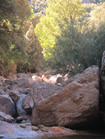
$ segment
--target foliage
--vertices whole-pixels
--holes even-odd
[[[15,0],[17,1],[11,0],[12,1],[5,0],[1,0],[0,3],[0,14],[1,12],[0,21],[0,74],[3,75],[8,74],[8,72],[13,72],[11,71],[10,70],[10,65],[14,63],[15,67],[17,62],[25,62],[25,60],[23,56],[24,53],[25,55],[25,46],[26,48],[25,42],[25,38],[22,38],[24,33],[24,29],[23,31],[22,28],[25,22],[32,18],[32,16],[31,18],[32,13],[27,0]]]
[[[29,1],[34,12],[35,13],[44,13],[44,10],[47,6],[47,0],[27,0]]]
[[[26,48],[28,49],[24,49],[27,51],[25,51],[27,55],[27,61],[24,65],[24,63],[22,64],[21,62],[18,66],[18,67],[17,71],[20,72],[34,72],[39,71],[40,65],[41,67],[41,62],[43,59],[42,53],[41,52],[42,50],[39,42],[34,32],[34,29],[36,25],[39,21],[39,19],[40,17],[36,15],[35,15],[31,21],[26,23],[24,26],[25,29],[27,29],[25,35],[24,34],[25,40],[25,42],[27,47]]]
[[[83,15],[85,10],[84,9],[79,1],[80,0],[65,0],[65,2],[62,0],[57,0],[59,1],[53,0],[49,0],[48,3],[48,8],[46,10],[45,15],[42,15],[40,19],[40,21],[37,25],[35,31],[36,35],[37,35],[42,48],[43,48],[43,54],[45,59],[47,60],[52,57],[52,53],[50,51],[51,48],[53,48],[56,42],[56,36],[60,36],[61,32],[62,29],[66,28],[66,27],[69,23],[74,24],[78,19],[80,17]]]
[[[67,13],[67,6],[66,9],[65,7],[66,11],[65,13],[63,9],[64,4],[62,7],[58,7],[62,5],[56,3],[57,2],[53,1],[56,5],[50,5],[51,0],[48,4],[48,8],[46,11],[46,15],[42,16],[40,22],[36,27],[36,32],[39,38],[39,40],[43,49],[44,56],[46,59],[48,64],[51,68],[59,70],[65,72],[69,71],[71,75],[82,71],[89,66],[99,64],[102,54],[105,48],[105,38],[104,40],[105,34],[105,21],[104,14],[101,14],[105,12],[105,6],[104,8],[105,3],[101,3],[95,7],[95,5],[88,16],[88,14],[79,20],[77,19],[83,15],[79,10],[81,9],[80,6],[77,13],[79,13],[76,18],[67,18],[70,17],[71,10]],[[73,8],[69,7],[69,10]],[[63,11],[65,15],[63,17]],[[73,13],[72,12],[72,17],[73,17]],[[56,10],[59,9],[61,10]],[[75,11],[74,9],[73,12]],[[60,18],[55,18],[58,17]]]

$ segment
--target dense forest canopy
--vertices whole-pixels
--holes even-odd
[[[70,72],[70,75],[83,71],[86,68],[91,65],[99,64],[102,53],[105,48],[104,43],[105,45],[105,14],[104,16],[105,10],[105,4],[104,0],[64,0],[66,1],[60,0],[10,0],[12,1],[4,0],[0,0],[0,74],[5,76],[11,73],[20,72],[35,72],[41,70],[55,69],[60,72]]]

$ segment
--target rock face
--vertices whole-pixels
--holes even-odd
[[[101,63],[100,76],[100,98],[99,101],[100,99],[99,103],[100,115],[102,118],[102,119],[104,122],[105,124],[105,52],[104,50],[102,59]]]
[[[14,103],[10,97],[6,95],[0,95],[0,111],[1,111],[7,114],[14,116],[16,112]]]
[[[39,89],[37,90],[36,91],[36,87],[38,85],[34,85],[33,91],[34,95],[34,101],[35,105],[33,109],[32,116],[32,124],[35,125],[44,124],[42,125],[49,126],[56,125],[74,127],[91,125],[97,122],[99,117],[99,115],[98,108],[99,110],[98,104],[99,99],[98,80],[98,74],[99,70],[98,67],[94,66],[87,68],[83,73],[82,73],[75,76],[70,79],[67,85],[60,91],[52,91],[55,92],[50,95],[45,97],[42,96],[45,94],[47,94],[45,90],[44,94],[42,93],[41,92],[41,87],[39,83]],[[50,87],[50,90],[54,89],[53,88]],[[37,95],[36,97],[36,92],[37,91]],[[45,85],[42,86],[45,87]],[[50,91],[48,90],[47,90],[48,92]]]

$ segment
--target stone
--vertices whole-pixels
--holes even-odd
[[[34,99],[35,105],[32,112],[32,124],[35,125],[39,125],[41,124],[45,126],[52,126],[57,125],[61,126],[78,127],[82,127],[96,124],[99,120],[99,99],[98,80],[98,74],[99,70],[98,67],[94,66],[92,66],[84,71],[84,72],[78,75],[77,78],[73,77],[71,78],[75,78],[75,81],[72,81],[68,84],[61,90],[60,90],[54,94],[50,95],[50,96],[43,99],[42,95],[39,91],[38,95],[39,93],[38,99],[36,104],[36,99]]]
[[[31,119],[30,116],[26,115],[21,115],[23,116],[20,116],[16,118],[16,122],[20,123],[21,121]]]
[[[21,90],[22,95],[23,94],[27,94],[26,95],[31,92],[31,89],[29,88],[25,88]]]
[[[95,79],[98,80],[99,80],[99,76],[98,78],[99,72],[99,68],[97,66],[93,65],[94,66],[89,67],[81,73],[79,73],[75,75],[74,76],[69,78],[63,85],[64,86],[74,81],[75,81],[82,84],[94,81]],[[98,83],[97,86],[99,89]]]
[[[22,73],[18,73],[17,76],[17,78],[30,78],[31,76],[31,74]]]
[[[8,76],[7,79],[12,80],[16,80],[17,78],[16,74],[12,74]]]
[[[11,116],[5,113],[0,111],[0,120],[10,122],[10,123],[14,122],[14,118]]]
[[[19,97],[19,92],[14,90],[10,90],[9,92],[8,90],[8,93],[10,97],[15,103],[19,100],[20,96]]]
[[[0,111],[1,111],[12,116],[15,116],[16,112],[15,105],[11,98],[7,95],[0,95]]]
[[[33,131],[38,131],[40,129],[38,127],[34,126],[32,128]]]
[[[13,81],[8,79],[6,79],[5,82],[6,84],[11,85],[13,84]]]
[[[4,92],[1,88],[0,91],[0,95],[5,95],[7,93],[5,92]]]
[[[15,80],[15,84],[19,85],[17,86],[19,87],[28,88],[32,87],[32,86],[34,82],[35,81],[31,78],[17,78],[19,79]]]
[[[78,133],[77,131],[73,131],[73,130],[61,127],[55,127],[49,128],[49,132],[45,132],[32,130],[33,128],[33,126],[24,126],[22,123],[21,127],[22,126],[21,128],[20,125],[21,124],[15,124],[14,122],[14,124],[3,121],[0,121],[0,136],[1,138],[10,139],[42,139],[42,138],[46,139],[51,138],[55,139],[57,137],[70,136],[77,135],[79,134],[80,136],[80,132]],[[82,131],[81,135],[84,135]],[[23,125],[24,127],[23,129]]]
[[[30,114],[31,112],[32,114],[32,109],[34,105],[34,102],[32,96],[30,94],[28,95],[23,99],[22,106],[25,111]]]
[[[45,99],[45,98],[50,96],[55,93],[56,93],[56,91],[61,89],[63,87],[61,87],[57,85],[45,82],[42,82],[38,81],[40,82],[35,82],[33,85],[32,90],[25,98],[23,101],[23,107],[26,111],[30,113],[31,112],[34,105],[34,103],[38,103],[40,100]]]
[[[0,78],[0,86],[2,86],[5,80],[1,75]]]
[[[43,125],[38,125],[38,127],[41,131],[48,132],[48,128]]]
[[[22,102],[25,97],[26,96],[21,96],[18,100],[16,104],[17,112],[18,116],[26,115],[26,111],[24,110],[22,106]]]
[[[20,124],[20,127],[24,128],[28,127],[24,124]]]
[[[62,89],[62,87],[55,84],[50,83],[46,82],[35,82],[33,85],[31,94],[29,95],[31,95],[33,99],[35,104],[37,104],[40,100],[44,100],[44,99],[49,97],[56,93],[57,91]]]

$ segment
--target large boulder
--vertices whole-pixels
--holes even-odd
[[[98,110],[99,108],[98,104],[99,99],[98,80],[98,71],[99,71],[98,67],[94,66],[87,68],[83,73],[75,76],[77,76],[76,78],[72,77],[74,80],[67,84],[62,90],[48,96],[44,99],[40,93],[40,91],[38,94],[40,99],[37,100],[37,102],[35,98],[34,101],[35,105],[32,112],[32,124],[35,125],[44,124],[42,125],[49,126],[55,125],[66,126],[75,127],[82,126],[86,126],[90,124],[96,124],[99,119],[99,114]]]
[[[0,95],[0,111],[1,111],[12,116],[15,116],[16,112],[15,105],[11,98],[7,95]]]
[[[32,91],[27,95],[23,101],[23,107],[27,112],[31,111],[34,105],[34,102],[36,105],[39,101],[51,96],[52,95],[57,92],[57,91],[62,89],[62,87],[51,83],[37,81],[35,82],[34,83],[32,89]]]

